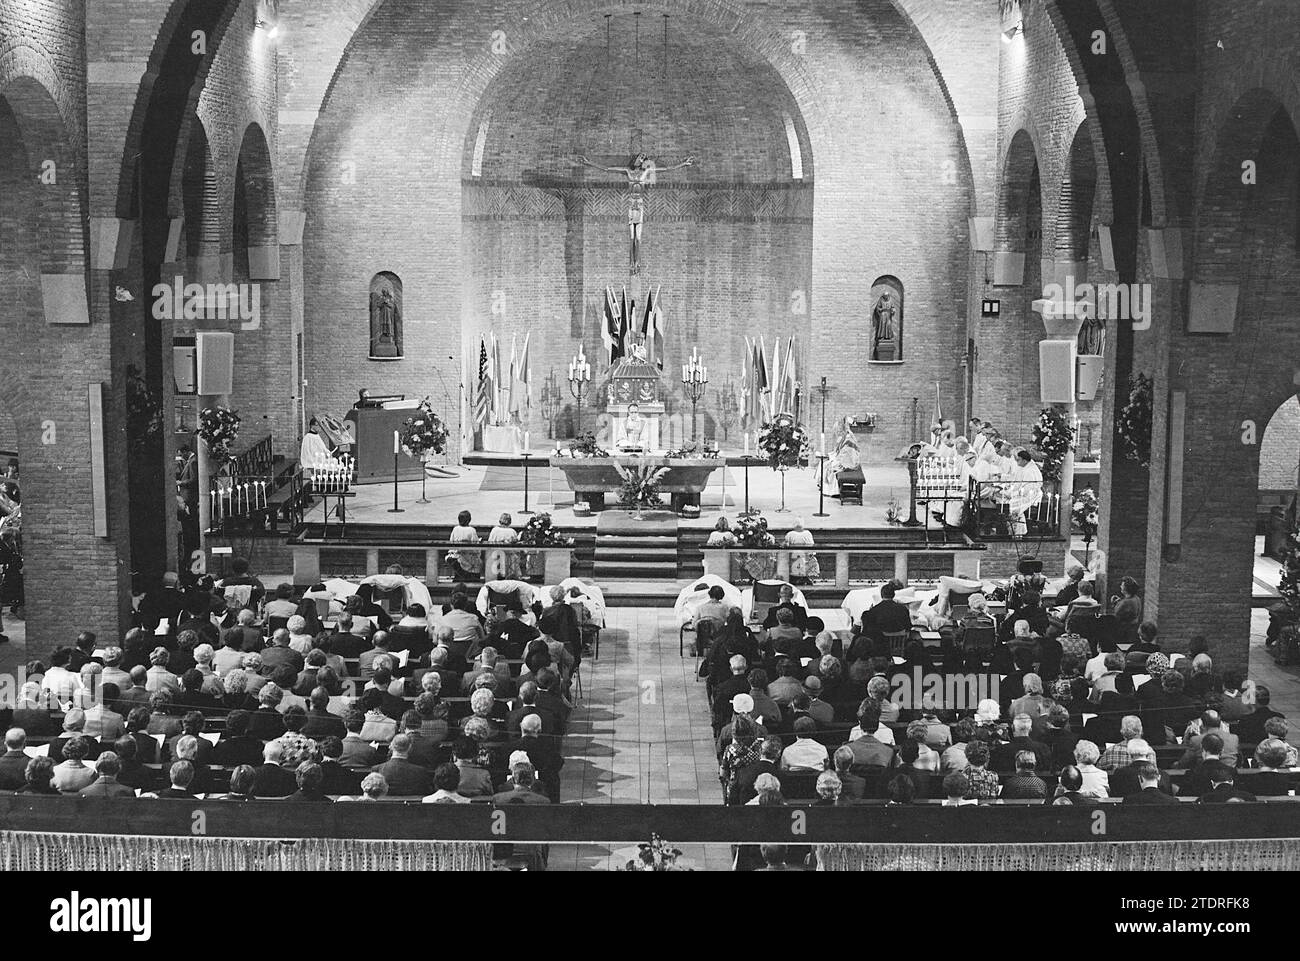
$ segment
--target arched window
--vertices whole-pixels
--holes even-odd
[[[369,357],[373,360],[393,360],[403,357],[402,314],[403,291],[402,282],[396,274],[389,272],[380,272],[371,280],[369,298],[370,330],[370,342]]]
[[[903,285],[896,277],[886,275],[878,278],[872,285],[869,301],[871,305],[870,344],[870,359],[874,361],[894,362],[903,360],[903,338],[904,308]]]

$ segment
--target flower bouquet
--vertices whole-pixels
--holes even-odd
[[[623,870],[633,872],[655,872],[686,871],[691,869],[677,864],[683,851],[673,847],[656,834],[652,834],[650,842],[638,844],[639,852],[637,857],[626,862]]]
[[[1139,372],[1130,382],[1130,392],[1128,402],[1118,413],[1115,426],[1126,458],[1135,461],[1142,467],[1149,467],[1153,411],[1153,384],[1152,379]]]
[[[641,518],[643,508],[657,506],[661,503],[659,482],[667,472],[669,468],[644,465],[629,466],[615,465],[623,483],[619,493],[620,501],[637,520]]]
[[[578,458],[585,457],[609,457],[609,452],[598,445],[594,434],[588,431],[571,440],[567,448],[563,450],[557,449],[557,456]]]
[[[1073,448],[1075,441],[1075,429],[1068,421],[1065,414],[1060,408],[1054,406],[1042,409],[1033,430],[1033,443],[1044,455],[1042,470],[1043,477],[1048,480],[1059,481],[1067,453]]]
[[[759,431],[758,448],[766,454],[769,465],[773,470],[784,471],[794,467],[809,467],[811,455],[811,444],[807,431],[797,423],[792,413],[781,413],[771,422],[763,424]]]
[[[734,529],[738,546],[769,550],[756,550],[739,554],[738,558],[745,571],[755,582],[773,576],[776,570],[776,557],[772,549],[776,543],[774,536],[769,532],[767,520],[757,513],[740,517]]]
[[[1075,495],[1072,503],[1071,514],[1073,526],[1083,535],[1085,543],[1085,564],[1090,550],[1090,544],[1099,529],[1098,499],[1093,489],[1089,487]]]
[[[224,407],[203,408],[199,415],[197,431],[199,437],[205,444],[211,456],[218,466],[223,466],[234,460],[233,446],[238,434],[241,418],[236,412]]]
[[[421,459],[428,453],[444,453],[447,436],[447,432],[438,415],[433,412],[430,402],[427,397],[420,403],[414,415],[405,419],[399,434],[401,451],[414,458]]]
[[[574,545],[574,538],[562,535],[554,526],[550,513],[544,511],[531,516],[520,535],[520,544],[537,547],[570,547]],[[544,553],[540,551],[527,551],[525,555],[525,572],[530,575],[544,575]]]

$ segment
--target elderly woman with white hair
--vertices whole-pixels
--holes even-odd
[[[809,584],[821,576],[817,555],[812,551],[804,552],[791,552],[790,559],[790,575],[792,583]],[[792,529],[786,533],[782,545],[785,549],[811,547],[815,545],[811,531],[805,528],[802,518],[796,518]]]
[[[1009,713],[1012,717],[1023,714],[1033,717],[1047,714],[1050,706],[1049,702],[1044,696],[1044,687],[1040,676],[1035,673],[1026,673],[1022,681],[1024,695],[1012,701]]]
[[[1101,798],[1109,798],[1109,773],[1096,766],[1100,756],[1098,745],[1089,740],[1080,740],[1075,745],[1074,756],[1082,778],[1082,785],[1078,793],[1087,796]]]
[[[484,740],[496,740],[499,734],[499,730],[491,718],[495,705],[495,696],[492,690],[484,686],[473,691],[470,697],[471,716],[462,719],[460,727],[470,736],[470,722],[476,718],[481,719],[487,726],[488,730]]]

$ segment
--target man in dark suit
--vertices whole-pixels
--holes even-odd
[[[109,751],[101,754],[96,763],[97,778],[78,793],[82,797],[133,797],[135,792],[132,787],[119,782],[117,777],[121,769],[121,764],[116,753]]]
[[[739,804],[746,804],[758,794],[754,786],[757,777],[763,774],[771,774],[781,781],[781,774],[779,763],[783,748],[782,740],[776,737],[768,737],[763,739],[758,760],[740,769],[737,773],[737,798]]]
[[[536,703],[538,707],[551,713],[555,716],[559,725],[559,733],[563,734],[566,729],[571,708],[559,693],[559,681],[558,674],[553,668],[547,667],[538,672],[536,679],[538,690]]]
[[[513,804],[548,804],[552,802],[544,795],[535,791],[535,771],[529,764],[517,764],[512,768],[510,781],[507,790],[492,795],[492,803],[497,806]]]
[[[1220,763],[1223,749],[1223,739],[1218,733],[1208,733],[1200,739],[1199,754],[1194,763],[1187,768],[1183,793],[1189,796],[1199,796],[1209,792],[1212,786],[1206,775],[1205,768],[1207,764]]]
[[[1114,798],[1124,798],[1137,793],[1141,790],[1140,776],[1143,769],[1142,764],[1156,765],[1156,756],[1147,742],[1140,738],[1131,738],[1125,744],[1131,761],[1109,772],[1109,795]],[[1176,794],[1169,776],[1166,772],[1157,771],[1157,787],[1163,792],[1171,796]],[[1190,795],[1193,791],[1189,790],[1184,792]]]
[[[1160,773],[1155,764],[1149,761],[1134,762],[1135,773],[1139,783],[1140,790],[1125,796],[1123,803],[1127,804],[1160,805],[1176,804],[1181,803],[1174,797],[1160,789]]]
[[[319,742],[322,756],[321,766],[324,778],[322,788],[323,794],[335,796],[360,794],[362,774],[344,767],[338,761],[342,755],[343,747],[341,739],[330,736]]]
[[[1259,684],[1255,688],[1256,701],[1254,711],[1246,715],[1233,727],[1241,743],[1258,744],[1267,739],[1268,735],[1263,727],[1270,718],[1283,718],[1286,716],[1270,708],[1271,693],[1267,685]]]
[[[153,791],[157,781],[154,770],[145,766],[137,757],[138,743],[132,736],[128,735],[114,742],[113,749],[119,760],[118,782],[135,790]],[[150,742],[156,747],[156,742],[149,738]]]
[[[335,736],[341,739],[346,736],[347,731],[342,718],[330,713],[328,709],[330,694],[324,687],[316,687],[311,691],[306,720],[300,732],[305,736],[319,742],[329,736]]]
[[[520,685],[518,698],[512,702],[506,723],[507,735],[518,736],[522,719],[529,715],[537,715],[542,718],[542,735],[557,735],[559,728],[558,721],[554,715],[537,707],[536,700],[538,691],[535,682],[526,681]]]
[[[1023,620],[1028,623],[1031,633],[1040,637],[1047,633],[1050,622],[1047,610],[1042,606],[1041,597],[1037,591],[1030,590],[1024,593],[1021,605],[1004,620],[998,634],[999,640],[1010,641],[1014,635],[1014,626],[1017,621]]]
[[[793,625],[801,630],[807,625],[808,616],[806,608],[794,601],[793,596],[793,588],[788,584],[783,584],[779,590],[779,599],[777,604],[769,608],[762,625],[765,630],[769,630],[779,625],[778,612],[783,609],[791,611]]]
[[[863,613],[861,621],[863,635],[873,639],[883,639],[884,633],[895,633],[909,631],[911,627],[911,615],[908,606],[898,602],[894,599],[901,586],[897,581],[891,580],[880,588],[881,602]],[[856,659],[852,648],[849,653],[849,660]],[[855,641],[853,648],[858,646]]]
[[[560,803],[560,771],[564,763],[556,735],[542,735],[542,718],[536,714],[529,714],[522,719],[520,737],[508,743],[504,753],[507,758],[517,751],[524,751],[532,764],[543,793],[554,803]]]
[[[402,731],[410,740],[411,744],[407,758],[413,763],[432,771],[438,764],[448,759],[450,754],[449,745],[445,747],[443,737],[434,738],[423,731],[423,718],[415,709],[404,712],[401,720]]]
[[[193,799],[195,794],[189,789],[195,775],[195,768],[189,761],[181,760],[172,764],[168,772],[170,783],[168,787],[157,792],[156,796],[161,799]]]
[[[345,714],[344,723],[348,733],[342,740],[342,752],[338,761],[342,766],[351,770],[368,771],[379,763],[379,754],[369,741],[363,739],[360,735],[365,723],[365,715],[360,710],[352,709]]]
[[[511,610],[506,617],[496,624],[489,635],[488,643],[507,659],[522,659],[524,649],[529,642],[541,635],[538,628],[524,623],[521,619],[519,611]],[[547,620],[547,624],[571,637],[576,637],[578,633],[577,616],[573,608],[561,601],[561,606],[570,613],[566,616],[559,610]],[[560,640],[566,639],[553,635]]]
[[[989,768],[1000,773],[1012,773],[1016,771],[1016,755],[1022,751],[1032,752],[1036,757],[1036,770],[1052,771],[1053,759],[1052,749],[1046,744],[1031,737],[1032,727],[1032,720],[1028,715],[1020,714],[1013,719],[1011,741],[999,745],[993,750]]]
[[[415,763],[410,760],[411,739],[408,734],[402,733],[395,736],[389,746],[390,759],[374,769],[383,775],[389,786],[388,795],[395,797],[422,797],[433,790],[430,770]]]
[[[732,712],[731,699],[739,694],[747,694],[750,688],[747,672],[747,662],[744,656],[737,654],[729,659],[730,676],[716,685],[713,694],[713,725],[715,733],[730,719]]]
[[[227,717],[225,730],[212,752],[212,763],[219,766],[232,768],[241,765],[256,766],[261,763],[263,752],[263,741],[248,734],[251,715],[245,710],[232,710]]]
[[[196,739],[198,747],[196,758],[197,762],[205,765],[213,763],[213,745],[207,740],[199,736],[205,724],[205,715],[198,711],[191,711],[186,714],[182,720],[182,731],[167,739],[164,743],[161,753],[161,761],[165,765],[176,758],[175,747],[180,738],[187,735],[192,736]]]
[[[1074,751],[1080,737],[1069,730],[1069,711],[1062,705],[1055,703],[1044,717],[1045,722],[1037,739],[1051,749],[1051,765],[1041,770],[1059,771],[1064,767],[1075,764]]]
[[[294,772],[287,769],[282,765],[284,755],[282,744],[273,741],[264,747],[263,758],[264,763],[256,768],[253,793],[256,798],[282,798],[290,796],[297,791],[298,785]]]
[[[1253,802],[1257,800],[1256,796],[1235,786],[1235,771],[1218,760],[1202,764],[1202,770],[1212,788],[1198,797],[1198,803]]]
[[[278,668],[285,665],[292,667],[295,676],[303,670],[304,664],[304,656],[289,647],[290,641],[290,635],[287,629],[282,628],[276,630],[272,638],[272,645],[261,652],[262,664],[259,673],[265,677],[272,677]]]
[[[194,631],[203,642],[209,644],[215,649],[220,646],[220,631],[211,619],[211,597],[205,593],[195,593],[187,604],[187,614],[176,627],[177,636],[186,631]]]
[[[350,613],[339,614],[334,631],[328,635],[330,651],[346,660],[358,658],[361,653],[370,647],[360,635],[352,633],[353,619]]]
[[[174,634],[181,613],[186,609],[185,595],[178,590],[179,578],[177,574],[169,571],[163,574],[162,585],[146,593],[140,604],[141,621],[144,629],[152,634],[163,618],[167,619]]]
[[[1176,766],[1183,768],[1193,768],[1198,760],[1202,738],[1209,734],[1215,734],[1222,738],[1223,746],[1220,756],[1224,763],[1235,767],[1239,765],[1240,741],[1238,736],[1222,728],[1218,712],[1214,710],[1206,710],[1201,714],[1202,733],[1186,739],[1184,752]]]
[[[26,734],[22,728],[11,728],[6,732],[4,740],[5,752],[0,758],[0,790],[15,791],[26,784],[25,772],[29,759],[24,752],[26,741]]]
[[[137,665],[129,671],[130,685],[126,687],[120,692],[117,711],[124,717],[128,716],[132,710],[139,707],[148,708],[150,694],[146,686],[148,676],[147,669],[143,666]]]

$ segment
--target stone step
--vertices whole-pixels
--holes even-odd
[[[593,574],[598,583],[603,583],[604,578],[633,578],[642,579],[659,577],[676,579],[677,567],[676,561],[610,561],[596,560],[593,565]]]
[[[640,548],[606,549],[598,545],[593,556],[594,562],[669,561],[676,564],[678,553],[676,547],[658,548]]]
[[[605,547],[617,548],[636,547],[662,547],[670,545],[675,548],[678,539],[673,535],[659,536],[644,536],[610,535],[598,534],[595,539],[596,548]]]

